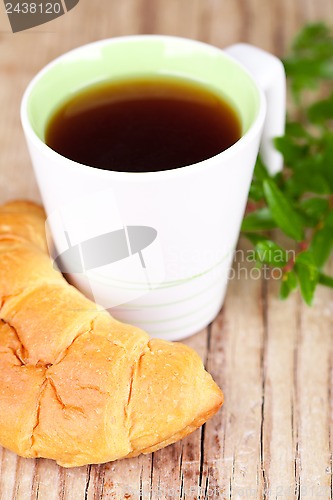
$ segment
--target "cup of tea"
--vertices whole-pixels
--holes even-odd
[[[143,35],[122,37],[99,41],[68,52],[47,65],[32,81],[24,94],[21,107],[21,118],[34,169],[46,211],[50,250],[55,265],[69,276],[70,281],[118,319],[141,327],[153,336],[171,340],[181,339],[200,330],[212,321],[222,306],[234,250],[237,242],[258,150],[272,173],[282,168],[282,159],[272,144],[272,138],[283,134],[285,119],[285,77],[282,64],[276,57],[250,45],[240,44],[223,50],[197,41],[167,36]]]

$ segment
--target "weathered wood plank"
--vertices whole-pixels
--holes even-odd
[[[298,409],[299,420],[298,431],[299,469],[301,496],[306,496],[330,498],[332,474],[331,468],[332,452],[330,448],[330,425],[332,417],[330,400],[331,394],[330,381],[332,364],[333,314],[332,291],[321,287],[317,292],[315,306],[310,309],[303,306],[300,319],[300,334],[297,351],[298,375],[297,379]],[[316,454],[314,450],[321,450]]]
[[[262,490],[262,476],[260,470],[260,454],[262,407],[262,350],[264,335],[262,288],[262,281],[260,274],[256,274],[257,279],[250,279],[250,270],[252,265],[247,259],[248,247],[244,246],[238,253],[238,257],[234,265],[235,278],[230,282],[227,299],[220,318],[212,324],[211,351],[209,369],[217,375],[222,371],[221,383],[226,395],[225,405],[222,411],[215,419],[221,419],[216,431],[207,432],[207,476],[214,471],[214,483],[228,499],[254,495],[259,498]],[[207,423],[207,429],[215,423]],[[219,355],[215,355],[216,349]]]
[[[188,498],[188,495],[197,492],[200,481],[202,454],[202,429],[198,429],[197,431],[180,442],[166,448],[158,451],[153,454],[153,464],[150,487],[152,500],[160,498]],[[184,342],[189,346],[196,349],[204,362],[207,361],[207,345],[208,331],[204,330],[188,339]]]
[[[277,499],[305,498],[333,498],[332,479],[333,419],[333,299],[331,290],[320,289],[313,309],[303,307],[297,294],[282,304],[277,298],[277,284],[274,280],[248,279],[244,276],[231,282],[224,308],[210,328],[189,339],[187,343],[199,352],[214,377],[224,390],[226,401],[222,410],[203,428],[181,442],[153,454],[115,463],[66,470],[47,460],[25,460],[6,450],[0,450],[0,500],[53,500],[147,499],[167,498],[180,499],[239,498]],[[3,76],[0,85],[0,202],[16,197],[39,198],[21,128],[19,116],[19,102],[24,89],[33,74],[54,57],[71,48],[101,38],[137,33],[163,33],[197,38],[222,47],[240,41],[253,43],[282,56],[297,29],[307,20],[324,19],[333,23],[333,2],[326,0],[183,0],[124,0],[80,0],[78,6],[65,16],[28,33],[12,35],[4,11],[0,8],[0,71]]]
[[[16,476],[18,475],[17,466],[19,458],[13,453],[7,450],[0,448],[1,452],[0,473],[0,499],[4,500],[13,498],[15,489],[15,483],[20,479]]]
[[[271,281],[269,285],[269,293],[267,299],[267,332],[264,361],[264,383],[263,418],[263,474],[268,497],[277,498],[282,493],[287,497],[286,492],[293,491],[295,486],[295,458],[297,443],[297,392],[295,386],[297,374],[296,358],[298,322],[299,318],[299,295],[292,296],[288,301],[282,302],[278,299],[278,284]]]

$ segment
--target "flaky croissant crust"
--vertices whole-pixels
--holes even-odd
[[[55,270],[47,253],[44,230],[45,215],[41,207],[29,202],[13,202],[0,207],[0,444],[25,457],[42,457],[54,459],[61,465],[67,467],[104,462],[151,452],[177,441],[196,429],[215,413],[222,404],[224,396],[204,367],[198,355],[185,345],[150,338],[142,330],[119,322],[73,287]]]

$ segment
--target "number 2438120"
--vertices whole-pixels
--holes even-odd
[[[45,4],[43,3],[29,3],[25,2],[21,3],[17,2],[18,3],[6,2],[5,6],[7,14],[15,14],[13,13],[22,14],[57,14],[61,13],[62,8],[60,2],[51,3],[51,2]]]

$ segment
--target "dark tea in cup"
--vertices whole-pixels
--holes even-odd
[[[111,81],[89,87],[71,97],[61,105],[51,117],[46,129],[46,144],[62,155],[79,163],[106,170],[132,172],[146,172],[168,170],[197,163],[212,157],[234,144],[241,137],[241,124],[237,113],[227,101],[208,87],[194,80],[171,77],[147,76]]]

